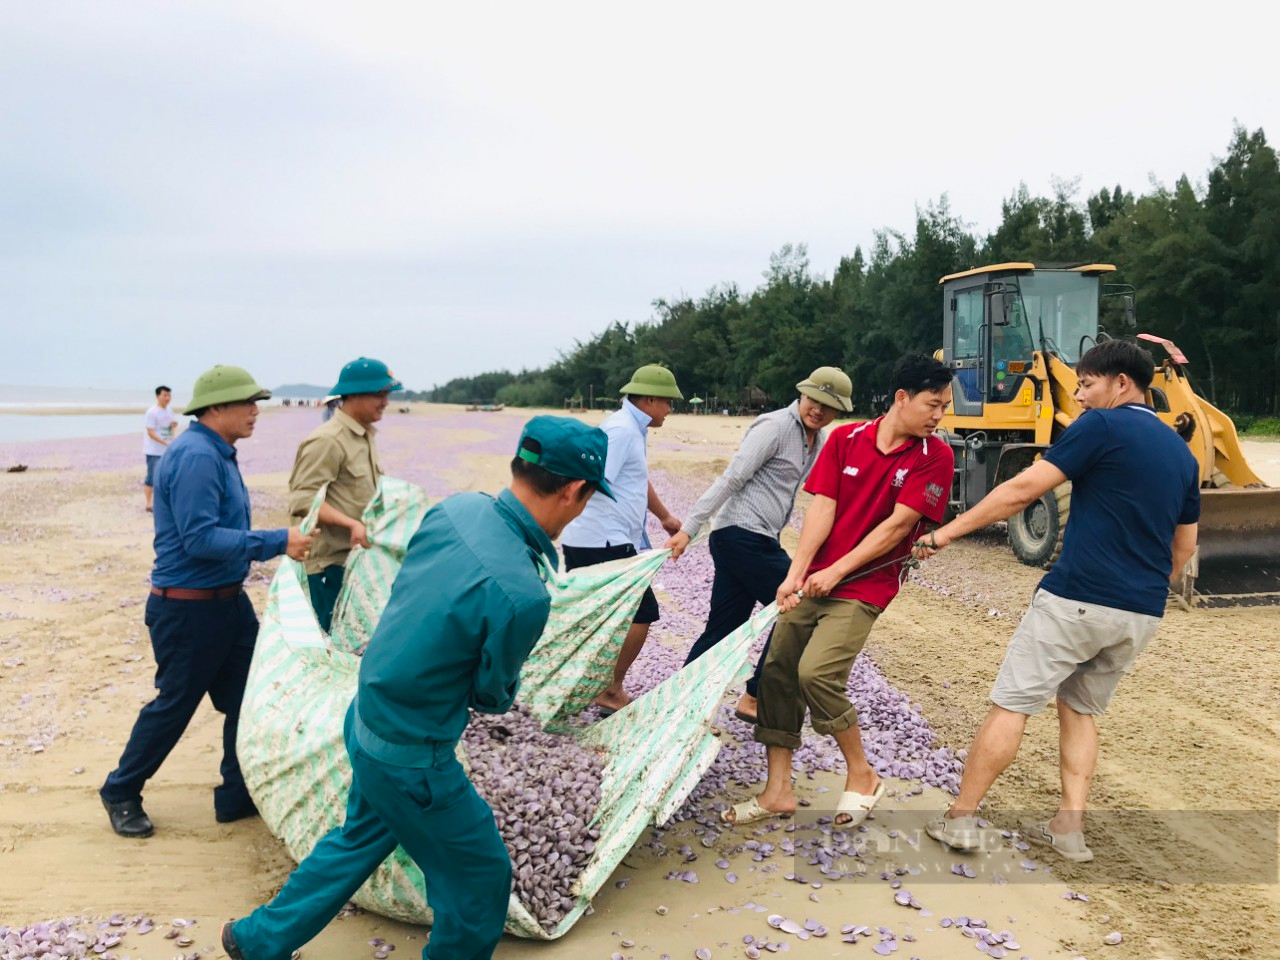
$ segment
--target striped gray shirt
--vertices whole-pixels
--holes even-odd
[[[788,407],[760,416],[749,426],[738,450],[726,470],[701,497],[682,526],[682,531],[692,538],[718,510],[713,529],[736,526],[777,539],[790,518],[798,490],[809,472],[826,437],[825,429],[811,446],[799,415],[799,399]]]

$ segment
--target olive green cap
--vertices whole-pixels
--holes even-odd
[[[799,392],[820,403],[846,413],[852,412],[852,383],[847,374],[835,367],[823,366],[814,370],[809,377],[796,385]]]
[[[202,374],[195,382],[191,398],[184,411],[188,416],[196,416],[209,407],[221,404],[270,399],[271,393],[260,386],[246,370],[240,367],[227,365],[218,365]]]
[[[683,395],[678,387],[674,376],[669,369],[659,364],[650,364],[641,367],[635,371],[629,383],[621,388],[620,393],[638,396],[650,396],[674,399],[683,399]]]

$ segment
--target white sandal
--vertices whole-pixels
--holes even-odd
[[[856,827],[863,822],[883,796],[886,790],[885,782],[881,779],[872,795],[865,795],[852,791],[843,792],[837,806],[833,825],[842,828]],[[846,815],[850,818],[846,820],[840,820],[841,815]]]
[[[757,797],[753,797],[748,801],[733,805],[731,809],[735,819],[729,819],[729,811],[721,811],[719,815],[722,822],[732,826],[743,825],[774,817],[782,819],[789,819],[792,814],[785,812],[777,812],[766,809],[759,804]]]

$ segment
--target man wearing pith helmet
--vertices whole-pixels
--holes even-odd
[[[369,548],[368,534],[360,518],[375,495],[381,472],[375,443],[376,423],[382,419],[390,393],[402,386],[382,361],[361,357],[345,365],[329,395],[341,398],[341,408],[303,441],[297,452],[289,484],[289,511],[299,521],[306,516],[320,487],[328,485],[318,516],[319,529],[305,566],[312,603],[322,630],[330,630],[332,614],[343,580],[345,562],[353,547]]]
[[[154,827],[141,804],[142,789],[178,742],[206,693],[216,709],[224,714],[222,784],[214,789],[215,820],[223,824],[257,814],[243,780],[235,748],[239,713],[259,625],[243,586],[252,561],[264,561],[283,554],[303,560],[312,540],[297,529],[252,530],[250,500],[237,462],[235,444],[253,434],[258,414],[258,401],[271,397],[243,368],[218,365],[198,378],[185,413],[197,422],[170,444],[157,469],[154,494],[155,558],[145,616],[156,660],[156,698],[142,708],[116,769],[109,774],[99,793],[115,833],[128,838],[150,837]]]
[[[457,760],[456,747],[473,710],[494,715],[509,712],[517,695],[521,668],[544,629],[550,610],[544,568],[558,565],[552,540],[588,504],[613,495],[605,475],[606,437],[601,430],[569,418],[540,416],[527,422],[511,463],[512,483],[496,497],[481,493],[456,493],[429,511],[411,541],[384,612],[361,661],[356,696],[347,713],[344,735],[352,772],[345,822],[323,837],[270,904],[223,928],[220,942],[231,960],[284,960],[319,933],[398,845],[420,868],[434,917],[425,957],[488,960],[501,938],[511,896],[512,865],[492,813]]]
[[[701,656],[748,619],[756,603],[767,605],[774,601],[778,587],[786,577],[792,559],[781,546],[780,533],[790,520],[797,492],[810,471],[826,436],[825,429],[838,415],[852,412],[852,380],[840,369],[824,365],[795,385],[800,396],[786,408],[759,416],[748,428],[737,452],[722,476],[702,495],[680,529],[665,545],[676,559],[709,520],[713,522],[709,545],[715,568],[707,626],[687,654],[686,665]],[[769,651],[767,644],[734,712],[740,719],[755,723],[760,669]]]
[[[582,515],[565,529],[562,544],[567,570],[631,556],[651,547],[645,528],[646,512],[653,512],[669,536],[678,532],[681,524],[664,505],[649,482],[646,448],[647,430],[661,427],[672,410],[672,400],[684,398],[671,371],[657,363],[640,367],[620,392],[624,395],[620,409],[605,420],[601,426],[608,437],[607,478],[615,494],[614,500],[594,498]],[[616,660],[611,684],[594,701],[605,717],[631,703],[624,689],[625,675],[642,648],[652,623],[659,619],[658,601],[651,588],[647,588]]]

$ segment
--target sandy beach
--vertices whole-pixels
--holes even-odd
[[[1102,751],[1087,829],[1098,860],[1080,867],[1009,841],[993,853],[964,857],[918,835],[925,814],[946,805],[947,795],[898,777],[869,827],[880,853],[866,876],[821,885],[814,866],[780,851],[755,860],[747,841],[796,842],[816,829],[812,816],[735,830],[714,826],[708,799],[692,803],[689,818],[654,831],[634,848],[584,919],[564,938],[548,944],[505,938],[499,957],[686,958],[702,947],[718,958],[743,956],[745,936],[782,941],[791,957],[872,956],[880,928],[893,933],[900,958],[973,957],[975,946],[951,921],[980,918],[1018,941],[1011,958],[1280,958],[1280,892],[1275,814],[1280,789],[1280,680],[1274,608],[1169,609],[1163,627],[1101,723]],[[150,515],[142,510],[140,437],[128,436],[6,445],[5,453],[30,468],[0,480],[0,927],[74,917],[91,936],[114,913],[126,919],[116,958],[219,957],[218,926],[272,897],[293,865],[260,820],[215,824],[210,793],[217,779],[221,718],[207,702],[145,795],[157,832],[147,841],[125,841],[112,834],[95,791],[121,751],[139,707],[152,697],[153,660],[141,613],[152,559]],[[989,531],[947,550],[916,572],[874,629],[868,654],[929,725],[939,746],[965,748],[986,711],[990,683],[1041,572],[1018,564],[999,532]],[[408,415],[388,410],[378,440],[386,473],[420,483],[431,496],[501,488],[525,411],[463,412],[461,408],[414,404]],[[732,455],[749,420],[679,414],[650,437],[654,482],[675,514],[682,515]],[[265,410],[254,437],[238,445],[258,527],[283,526],[287,476],[298,441],[320,421],[315,408]],[[999,832],[1052,805],[1057,789],[1056,725],[1048,714],[1033,719],[1020,757],[990,796],[984,815]],[[665,615],[638,667],[648,683],[679,660],[702,626],[709,561],[690,556],[658,574]],[[378,937],[409,959],[423,946],[426,930],[351,910],[302,951],[305,960],[371,956]],[[764,767],[745,725],[725,719],[723,759],[737,771]],[[843,777],[815,767],[798,771],[800,789],[816,816]],[[1280,484],[1280,443],[1246,442],[1250,463],[1269,483]],[[830,935],[803,940],[769,928],[770,913],[826,925]],[[261,612],[274,564],[262,564],[250,576],[250,594]],[[177,918],[187,922],[189,946],[163,937]],[[863,924],[873,933],[850,947],[838,931]],[[140,916],[155,918],[156,931],[145,935],[126,924]],[[676,869],[697,871],[698,884],[667,878]],[[910,891],[921,909],[894,902],[898,889]],[[733,784],[726,800],[746,799],[751,786]],[[951,872],[958,863],[972,866],[973,878]],[[728,884],[719,858],[741,879]]]

